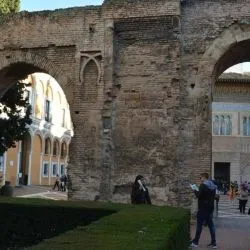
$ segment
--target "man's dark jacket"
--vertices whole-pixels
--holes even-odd
[[[211,181],[210,180],[206,180],[200,185],[199,190],[200,191],[195,191],[195,194],[198,199],[198,211],[201,213],[213,213],[214,207],[214,202],[216,191],[217,186]]]

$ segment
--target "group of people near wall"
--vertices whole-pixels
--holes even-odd
[[[237,192],[240,188],[241,185],[245,185],[244,186],[248,191],[250,194],[250,182],[248,181],[241,182],[240,184],[236,181],[227,182],[222,180],[222,178],[220,179],[216,179],[217,187],[218,185],[218,190],[225,195],[229,193],[230,195],[234,195],[231,192],[232,189]]]
[[[57,173],[55,181],[53,188],[53,190],[55,190],[56,186],[58,191],[62,191],[65,192],[66,190],[68,179],[67,175],[66,174],[61,176],[61,178]]]

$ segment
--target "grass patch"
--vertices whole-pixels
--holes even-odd
[[[0,199],[0,212],[7,215],[0,219],[0,229],[3,233],[0,237],[0,249],[20,247],[25,247],[29,249],[69,249],[108,250],[125,249],[129,250],[134,249],[145,249],[152,250],[156,249],[177,250],[183,250],[187,249],[189,238],[189,228],[190,214],[188,210],[180,208],[148,206],[141,206],[117,204],[97,202],[85,202],[81,201],[77,202],[52,201],[33,199],[6,199]]]

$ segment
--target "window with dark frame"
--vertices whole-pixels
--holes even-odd
[[[46,138],[45,143],[45,149],[44,153],[46,154],[50,154],[50,150],[51,146],[50,139],[48,138]]]
[[[243,119],[243,136],[250,136],[250,116],[244,116]]]
[[[44,162],[43,165],[43,177],[48,177],[49,169],[49,163],[48,162]]]
[[[65,157],[67,153],[67,147],[65,142],[63,142],[61,146],[61,158],[65,158]]]
[[[58,167],[56,163],[53,163],[52,168],[52,176],[55,177],[58,173]]]
[[[48,100],[46,100],[45,105],[45,121],[50,122],[51,119],[50,114],[51,102]]]
[[[216,114],[214,115],[213,116],[213,135],[232,135],[232,119],[231,115],[223,114]]]
[[[53,146],[53,156],[57,156],[58,152],[58,141],[54,141]]]
[[[65,168],[64,164],[61,164],[60,170],[60,174],[61,176],[65,175]]]

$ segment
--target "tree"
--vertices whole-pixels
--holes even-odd
[[[32,122],[30,117],[31,113],[31,106],[28,101],[28,95],[25,95],[25,87],[29,84],[25,84],[21,82],[17,82],[14,86],[9,89],[6,93],[0,100],[0,156],[11,147],[15,147],[17,141],[23,140],[29,130],[29,126]]]
[[[18,12],[20,9],[20,0],[0,0],[0,13],[6,14],[7,13]]]
[[[25,83],[17,82],[13,87],[9,89],[6,93],[0,100],[0,156],[11,147],[15,147],[17,141],[22,140],[28,132],[28,126],[32,121],[30,117],[31,113],[31,107],[28,102],[28,96],[25,97]],[[20,8],[20,0],[0,0],[0,13],[5,14],[12,12],[18,12]]]

